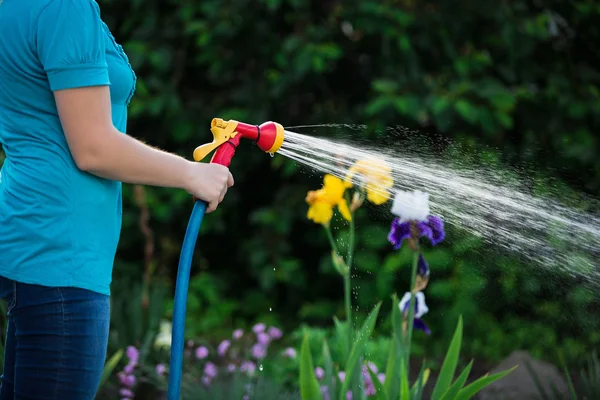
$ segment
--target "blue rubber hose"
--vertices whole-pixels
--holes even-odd
[[[172,326],[172,337],[167,400],[180,400],[180,396],[185,338],[184,339],[185,330],[186,306],[192,260],[197,239],[206,209],[207,205],[204,201],[196,200],[186,231],[180,255],[175,289],[173,319]]]

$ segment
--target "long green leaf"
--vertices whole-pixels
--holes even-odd
[[[467,366],[448,390],[443,396],[441,400],[454,400],[455,398],[463,387],[470,373],[473,363],[473,359]]]
[[[396,342],[392,336],[392,338],[389,343],[388,356],[387,364],[385,373],[386,379],[384,383],[384,391],[388,399],[394,399],[398,397],[399,387],[399,381],[392,378],[397,376],[399,371],[399,362],[397,358],[397,347]]]
[[[351,383],[353,374],[362,355],[365,347],[374,329],[376,320],[382,303],[378,303],[372,312],[368,316],[355,339],[348,361],[347,361],[345,370],[346,374],[346,378],[342,385],[342,389],[339,395],[340,400],[345,400],[345,395]]]
[[[336,398],[336,379],[333,365],[333,361],[331,355],[328,344],[326,338],[323,341],[323,351],[322,349],[324,366],[325,376],[325,386],[327,386],[330,399],[331,398]]]
[[[458,361],[461,346],[463,326],[462,320],[462,316],[459,316],[458,324],[441,368],[440,373],[432,394],[432,400],[439,400],[443,394],[448,390],[452,381]]]
[[[319,384],[314,371],[313,363],[307,333],[304,337],[301,350],[300,377],[300,388],[302,400],[315,400],[322,399],[322,397]]]
[[[480,378],[473,382],[469,385],[462,389],[456,397],[455,400],[468,400],[476,394],[485,387],[494,382],[504,377],[510,373],[518,367],[516,366],[508,370],[504,371],[491,375],[487,375]]]
[[[404,362],[404,340],[402,326],[402,317],[398,306],[399,302],[398,298],[395,293],[392,297],[392,339],[390,343],[390,357],[388,361],[386,372],[386,377],[396,377],[400,372],[399,364]],[[384,386],[389,399],[394,399],[398,398],[400,389],[400,379],[386,379]]]
[[[400,391],[400,400],[410,400],[410,396],[409,381],[408,373],[406,369],[406,367],[404,363],[402,363],[400,367],[401,372],[400,383],[401,388]]]
[[[101,376],[100,383],[99,387],[102,387],[110,377],[116,367],[120,361],[124,353],[122,349],[119,349],[106,363]]]
[[[343,355],[343,359],[339,361],[344,365],[347,361],[349,356],[348,352],[349,346],[348,336],[349,338],[348,332],[349,326],[344,324],[335,317],[333,317],[336,333],[336,341],[338,344]]]

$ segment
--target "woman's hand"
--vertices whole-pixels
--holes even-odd
[[[213,212],[223,200],[228,188],[234,185],[234,179],[228,168],[218,164],[190,162],[188,173],[187,184],[185,188],[187,192],[199,199],[206,201],[208,205],[206,213]]]

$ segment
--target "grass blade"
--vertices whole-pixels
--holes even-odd
[[[400,393],[400,400],[410,400],[409,379],[405,364],[403,363],[402,363],[400,368],[401,372],[400,381],[400,388],[401,386]]]
[[[509,374],[517,368],[516,366],[508,370],[491,375],[486,375],[478,379],[467,386],[461,390],[455,400],[468,400],[476,394],[482,389],[488,385],[504,377]]]
[[[323,399],[320,390],[320,386],[316,377],[309,345],[308,335],[305,333],[301,349],[300,372],[300,387],[302,400],[312,400]]]
[[[119,349],[107,362],[104,367],[101,377],[99,387],[102,387],[111,376],[114,370],[120,361],[123,355],[123,350]]]
[[[446,393],[443,396],[441,400],[454,400],[457,395],[463,387],[469,376],[473,363],[473,359],[463,371],[456,380],[450,387]]]
[[[351,379],[357,366],[358,362],[362,355],[365,347],[374,329],[376,321],[381,305],[379,302],[369,315],[363,324],[355,340],[347,362],[345,370],[347,378],[344,381],[342,385],[342,389],[339,395],[340,400],[344,400],[352,379]]]
[[[391,379],[392,377],[396,377],[398,375],[399,369],[398,367],[401,360],[398,360],[397,353],[397,347],[394,338],[392,338],[389,343],[388,358],[386,367],[385,376],[390,378],[385,380],[383,387],[383,389],[388,399],[394,399],[398,397],[399,390],[398,379]]]
[[[441,369],[440,373],[432,394],[432,400],[437,400],[441,399],[442,394],[448,390],[453,379],[459,356],[461,346],[463,326],[462,317],[460,315],[456,329],[443,363]]]
[[[347,362],[349,355],[349,337],[348,333],[349,325],[344,324],[335,317],[333,318],[334,322],[336,334],[336,341],[341,349],[341,354],[343,354],[343,359],[339,361],[343,364]]]
[[[331,355],[328,344],[326,339],[323,339],[323,356],[325,376],[325,384],[327,387],[328,393],[330,398],[335,398],[336,394],[336,381],[334,373],[333,361]]]

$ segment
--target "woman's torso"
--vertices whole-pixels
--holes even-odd
[[[93,0],[3,0],[0,4],[0,140],[7,158],[0,172],[0,274],[16,280],[50,286],[76,286],[108,294],[114,258],[121,227],[121,183],[102,179],[78,170],[71,155],[63,132],[47,77],[37,55],[36,42],[36,19],[40,12],[52,2],[63,2],[62,7],[68,7],[75,2],[88,2],[97,9]],[[107,26],[102,22],[102,31],[109,76],[113,123],[119,131],[126,132],[127,107],[135,89],[135,75],[122,49],[115,41]],[[75,25],[83,21],[69,21]]]

